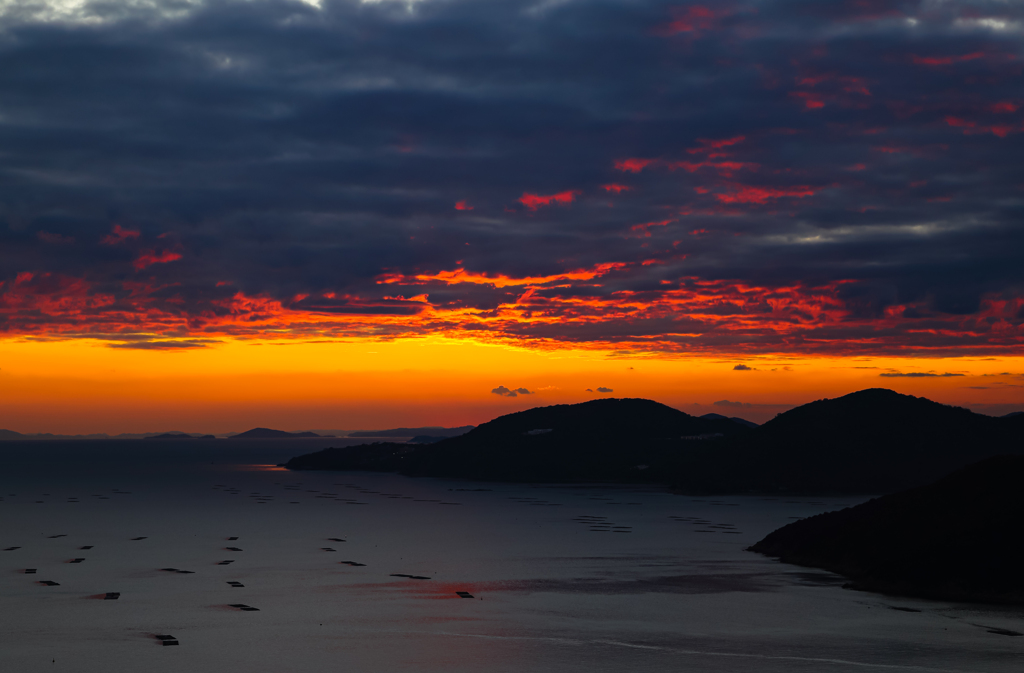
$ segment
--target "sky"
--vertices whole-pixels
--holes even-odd
[[[1024,4],[1010,0],[796,0],[696,3],[643,0],[108,0],[6,1],[0,14],[0,427],[25,432],[239,431],[257,425],[294,429],[476,424],[512,410],[610,396],[649,397],[692,413],[724,413],[762,422],[799,403],[881,386],[996,415],[1024,408],[1024,27]]]

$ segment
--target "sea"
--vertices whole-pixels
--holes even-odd
[[[516,484],[435,479],[362,472],[292,472],[277,466],[294,456],[354,440],[222,440],[8,441],[0,445],[0,671],[289,673],[293,672],[420,673],[693,671],[750,673],[859,671],[1016,672],[1024,668],[1024,609],[907,599],[845,589],[843,578],[826,572],[787,565],[745,549],[790,521],[858,504],[872,497],[695,497],[647,486]]]

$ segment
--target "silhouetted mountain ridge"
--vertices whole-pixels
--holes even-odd
[[[821,400],[787,411],[760,427],[750,428],[728,419],[695,417],[647,399],[600,399],[580,404],[540,407],[496,418],[461,436],[418,446],[389,443],[330,449],[292,459],[287,466],[293,469],[354,469],[401,472],[410,475],[535,482],[646,482],[668,484],[679,490],[697,493],[803,492],[808,493],[882,493],[925,484],[953,470],[991,455],[1020,452],[1024,415],[995,418],[883,389],[869,389],[833,399]]]

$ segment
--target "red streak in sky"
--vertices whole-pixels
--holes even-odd
[[[460,200],[455,205],[455,209],[460,211],[473,210],[473,206],[469,205],[466,200]]]
[[[624,191],[629,191],[633,189],[632,187],[619,184],[606,184],[601,187],[606,191],[618,194]]]
[[[806,185],[781,188],[741,186],[734,192],[726,194],[715,194],[716,198],[723,203],[746,203],[765,204],[767,201],[786,197],[801,198],[812,196],[821,189]]]
[[[547,206],[556,203],[567,204],[571,203],[580,192],[575,190],[569,190],[549,195],[541,195],[525,193],[520,197],[519,201],[532,211],[542,206]]]
[[[949,65],[956,63],[964,62],[982,58],[985,54],[981,52],[974,52],[969,54],[952,56],[936,57],[921,57],[916,55],[912,55],[913,63],[920,65],[934,66]]]
[[[651,159],[631,158],[619,160],[615,161],[615,168],[619,170],[627,172],[638,173],[651,164],[655,163],[655,160]]]
[[[138,239],[141,231],[122,228],[120,225],[114,225],[112,232],[101,239],[101,243],[105,245],[114,245],[129,239]]]
[[[140,256],[133,261],[133,267],[137,270],[141,270],[153,264],[172,262],[182,258],[181,254],[169,251],[161,251],[158,253],[152,250],[148,250],[143,252]]]

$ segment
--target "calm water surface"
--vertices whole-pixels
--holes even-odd
[[[1024,671],[1024,639],[991,631],[1024,631],[1024,611],[884,597],[841,589],[842,580],[830,574],[788,566],[742,550],[775,528],[798,518],[860,502],[865,498],[693,498],[645,488],[508,485],[356,473],[293,473],[271,467],[294,455],[341,443],[337,440],[223,441],[7,442],[0,445],[0,550],[0,575],[0,671],[354,671],[358,672],[613,671]],[[163,647],[155,635],[174,635],[180,645]],[[106,592],[120,592],[119,600],[102,600]]]

